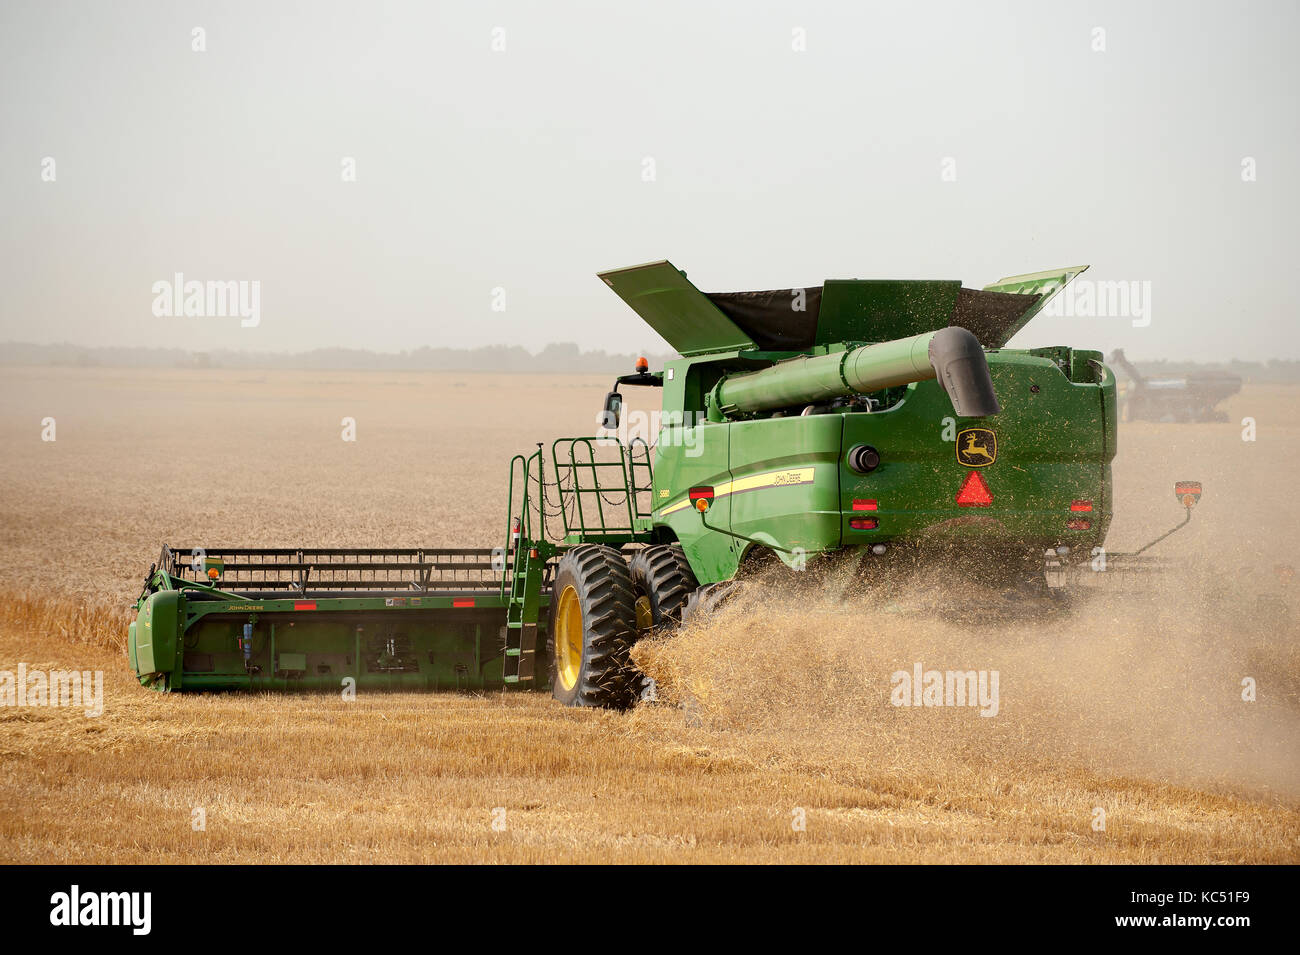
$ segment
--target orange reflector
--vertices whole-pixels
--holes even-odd
[[[1072,519],[1067,522],[1067,528],[1073,530],[1088,530],[1091,526],[1090,520],[1084,519]]]
[[[214,580],[219,577],[219,571],[214,567],[208,569],[207,574],[208,578]]]
[[[688,489],[688,496],[698,511],[702,513],[707,510],[715,494],[713,486],[698,486]]]
[[[993,503],[993,497],[984,479],[978,471],[970,471],[955,498],[957,505],[965,507],[988,507]]]
[[[854,499],[852,503],[852,509],[855,511],[874,511],[878,509],[878,504],[877,500],[871,499]]]
[[[1076,500],[1071,503],[1070,508],[1071,512],[1092,512],[1092,502],[1088,500]]]
[[[850,519],[850,524],[851,528],[859,530],[869,530],[878,528],[878,520],[873,518]]]
[[[313,601],[298,601],[294,603],[294,610],[313,610],[317,609],[317,604]]]
[[[636,358],[635,367],[637,372],[643,374],[647,372],[649,367],[647,359],[643,356]]]
[[[452,606],[455,608],[470,608],[475,606],[475,601],[472,597],[468,599],[454,599]]]

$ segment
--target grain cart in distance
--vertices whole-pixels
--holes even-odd
[[[1111,462],[1116,450],[1115,380],[1099,352],[1064,347],[1008,349],[1005,343],[1084,267],[1012,277],[977,291],[954,281],[840,280],[809,288],[705,295],[667,260],[603,273],[599,277],[681,355],[653,373],[643,361],[606,398],[599,435],[562,439],[512,459],[502,546],[495,548],[165,548],[147,576],[129,636],[129,659],[141,683],[159,690],[274,689],[360,687],[482,690],[510,685],[546,687],[565,704],[622,707],[636,699],[643,681],[627,657],[636,639],[678,623],[689,604],[723,587],[751,560],[779,560],[795,568],[815,555],[848,551],[868,560],[909,545],[970,548],[989,565],[1032,566],[1047,579],[1103,542],[1111,516]],[[623,386],[662,389],[662,420],[653,457],[645,439],[619,440]]]
[[[1125,421],[1200,422],[1228,422],[1228,414],[1216,406],[1241,390],[1242,379],[1238,376],[1222,372],[1195,372],[1184,375],[1155,378],[1144,376],[1126,357],[1122,349],[1112,351],[1109,362],[1122,369],[1129,378],[1129,384],[1122,396],[1123,416]]]

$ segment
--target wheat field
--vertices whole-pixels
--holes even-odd
[[[564,434],[589,433],[609,377],[5,368],[0,394],[0,670],[73,668],[105,672],[103,716],[57,707],[0,707],[0,862],[822,862],[1293,863],[1300,860],[1300,609],[1290,553],[1300,520],[1285,491],[1300,461],[1300,388],[1250,386],[1226,405],[1233,425],[1126,424],[1121,431],[1112,548],[1136,547],[1180,520],[1172,482],[1199,478],[1207,490],[1191,526],[1160,549],[1172,561],[1163,573],[1117,592],[1088,588],[1071,604],[1028,612],[1000,603],[974,569],[867,582],[834,565],[800,580],[753,580],[734,600],[671,640],[643,643],[636,656],[661,684],[663,700],[623,714],[561,708],[542,693],[299,695],[156,695],[133,683],[122,649],[129,608],[160,546],[492,546],[502,542],[508,457]],[[913,663],[997,668],[1002,674],[1002,712],[988,720],[969,710],[905,710],[889,705],[889,673]],[[342,418],[356,419],[356,442],[341,441]],[[1240,682],[1256,680],[1258,700],[1243,702]],[[1242,418],[1256,420],[1256,441],[1242,441]],[[55,419],[56,441],[42,441],[43,418]]]

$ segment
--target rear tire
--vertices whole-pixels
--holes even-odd
[[[635,593],[628,567],[620,553],[612,548],[598,545],[582,545],[567,552],[557,565],[551,604],[551,643],[554,649],[552,690],[554,698],[568,706],[625,708],[635,702],[638,684],[628,654],[637,637]]]
[[[684,608],[691,595],[699,587],[680,544],[647,547],[636,554],[630,562],[630,571],[638,602],[646,602],[639,607],[638,628],[642,637],[649,635],[643,625],[648,609],[650,625],[656,633],[668,632],[680,626]]]
[[[680,627],[688,601],[699,587],[680,544],[649,546],[638,552],[629,563],[636,597],[636,619],[639,639],[668,634]],[[639,670],[634,670],[632,690],[638,698],[656,699],[657,695],[653,682]]]

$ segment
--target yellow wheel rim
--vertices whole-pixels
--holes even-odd
[[[556,612],[556,631],[554,639],[557,673],[564,689],[572,690],[577,684],[582,662],[583,638],[583,626],[580,602],[575,588],[571,585],[565,587],[560,596]]]
[[[636,626],[639,634],[643,636],[649,634],[653,626],[653,613],[648,596],[640,595],[635,602]]]

